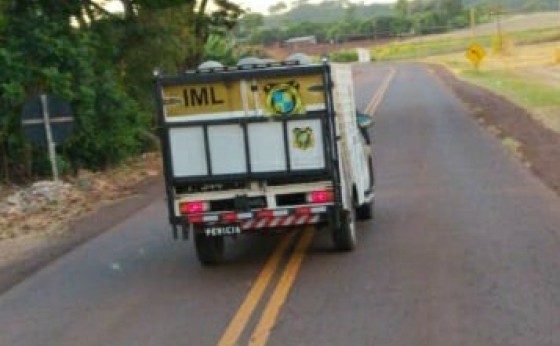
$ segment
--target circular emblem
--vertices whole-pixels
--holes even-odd
[[[292,113],[295,107],[296,100],[292,92],[288,89],[280,89],[274,91],[271,96],[272,100],[271,101],[271,105],[275,112],[281,114],[287,114]]]
[[[271,87],[268,91],[266,106],[269,113],[273,115],[289,115],[300,112],[302,108],[302,102],[297,85],[291,84],[280,84]]]
[[[306,150],[312,148],[315,144],[315,140],[313,130],[309,127],[304,128],[295,128],[292,130],[294,135],[294,146],[299,149]]]

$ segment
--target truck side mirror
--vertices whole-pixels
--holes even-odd
[[[372,117],[366,114],[358,112],[356,112],[356,114],[358,126],[359,127],[363,129],[366,129],[374,125],[374,121]]]

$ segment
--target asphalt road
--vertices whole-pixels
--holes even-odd
[[[469,116],[466,108],[426,69],[419,65],[363,65],[356,68],[357,98],[361,109],[376,109],[375,138],[377,191],[375,220],[359,224],[359,245],[355,252],[342,254],[333,252],[329,236],[323,230],[303,229],[289,236],[243,237],[228,244],[227,264],[203,269],[196,260],[192,242],[172,242],[166,221],[163,197],[100,236],[78,248],[0,296],[0,345],[215,345],[219,343],[291,345],[560,345],[560,199],[530,174],[527,169],[506,154],[498,141],[486,132]],[[373,103],[371,98],[386,87],[384,97]]]

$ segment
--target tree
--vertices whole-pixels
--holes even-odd
[[[288,8],[287,4],[283,1],[280,1],[273,5],[272,5],[268,8],[268,12],[271,14],[276,14],[283,11],[287,10]]]
[[[264,22],[264,18],[262,14],[256,13],[247,13],[239,20],[239,24],[250,30],[253,29],[263,26]]]
[[[408,0],[398,0],[395,5],[395,7],[394,9],[397,16],[402,17],[407,17],[409,14],[409,4]]]
[[[181,0],[121,0],[125,11],[122,15],[106,12],[99,0],[0,0],[0,156],[0,170],[5,177],[10,169],[22,177],[42,172],[41,168],[46,158],[43,150],[32,150],[22,136],[19,124],[22,105],[28,97],[41,93],[52,93],[68,99],[72,104],[76,120],[76,131],[66,144],[60,147],[60,158],[75,167],[102,168],[142,151],[151,143],[147,140],[151,125],[153,110],[150,74],[153,68],[161,67],[168,71],[173,71],[197,64],[208,54],[215,54],[220,40],[211,35],[224,36],[232,28],[240,14],[240,7],[228,1],[214,0],[215,10],[206,9],[207,1]],[[28,157],[34,160],[21,159]]]
[[[0,35],[6,24],[7,20],[6,14],[6,10],[8,6],[9,2],[8,0],[0,0]],[[1,35],[0,38],[1,40]]]
[[[218,35],[212,34],[209,38],[205,45],[205,51],[207,59],[221,62],[223,65],[228,66],[234,65],[238,59],[234,50],[234,47],[226,40],[222,36]]]
[[[356,21],[356,17],[357,9],[355,5],[350,4],[346,7],[345,12],[345,19],[344,17],[345,22],[355,23],[354,22]]]
[[[247,37],[251,36],[254,32],[258,31],[264,24],[264,18],[262,14],[256,13],[246,13],[239,19],[236,28],[236,36]]]
[[[208,0],[201,0],[197,10],[192,11],[194,16],[193,21],[193,35],[190,40],[191,44],[194,48],[192,55],[186,57],[184,63],[184,68],[192,68],[197,66],[200,62],[204,60],[204,47],[210,34],[224,34],[228,31],[233,29],[238,19],[243,12],[240,6],[233,3],[227,0],[214,0],[215,10],[208,15],[207,10]],[[194,1],[189,1],[194,9]]]
[[[269,46],[275,43],[280,41],[284,38],[281,31],[272,28],[270,29],[262,29],[252,34],[249,38],[249,43],[257,45],[257,44],[261,44],[265,46]]]
[[[456,16],[461,14],[463,10],[463,5],[462,0],[441,0],[441,9],[443,13],[444,16],[449,20]]]
[[[309,0],[292,0],[291,3],[292,8],[296,8],[307,5],[309,2]]]

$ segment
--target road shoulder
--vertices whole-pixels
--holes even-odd
[[[72,222],[66,232],[53,236],[32,235],[0,241],[0,295],[32,274],[70,251],[114,226],[140,210],[155,200],[164,198],[162,176],[156,176],[148,179],[138,184],[135,189],[136,193],[120,200],[104,206],[91,213]]]
[[[513,150],[515,155],[525,163],[527,167],[548,186],[560,195],[560,135],[544,126],[533,118],[527,110],[511,102],[504,97],[465,81],[459,79],[451,72],[443,66],[434,64],[428,66],[440,80],[445,84],[465,103],[479,123],[497,136],[507,148],[508,143],[515,143]]]

